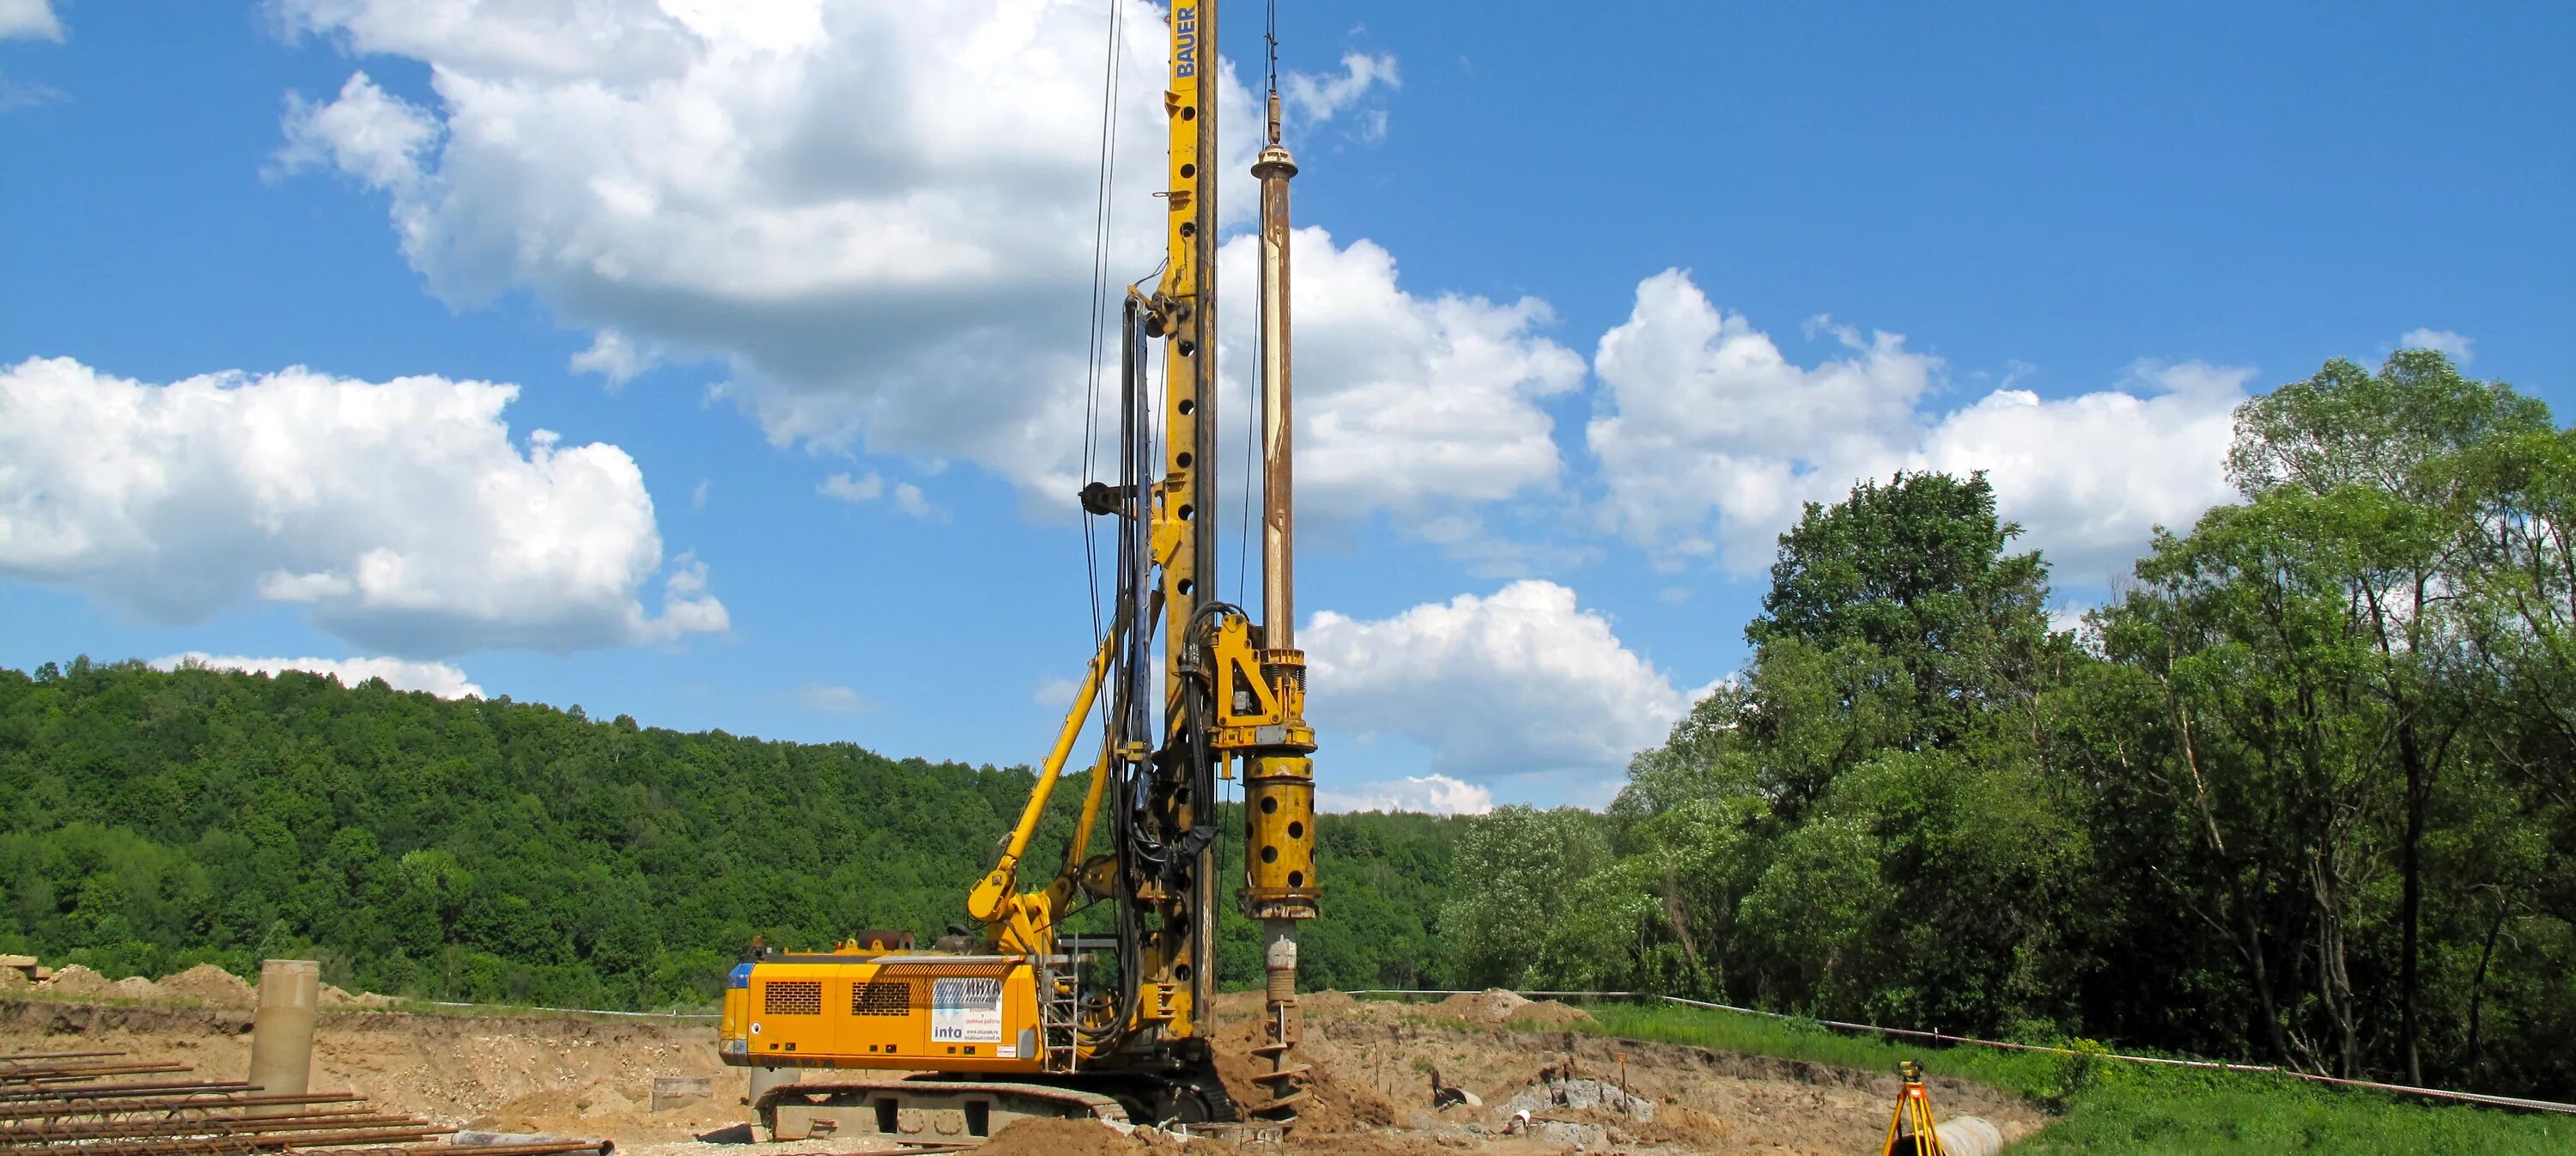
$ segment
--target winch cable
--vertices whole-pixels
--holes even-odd
[[[1098,416],[1103,328],[1108,323],[1103,311],[1109,285],[1109,239],[1113,225],[1116,141],[1116,94],[1122,61],[1124,0],[1111,0],[1105,49],[1094,214],[1094,251],[1091,269],[1091,297],[1087,320],[1086,389],[1083,430],[1082,475],[1085,486],[1097,480]],[[1096,532],[1089,517],[1082,518],[1086,577],[1089,589],[1093,644],[1096,649],[1102,636]]]

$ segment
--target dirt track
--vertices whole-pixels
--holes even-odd
[[[1286,1147],[1289,1152],[1354,1154],[1622,1152],[1843,1154],[1875,1151],[1897,1086],[1893,1076],[1659,1044],[1614,1041],[1559,1027],[1588,1018],[1577,1009],[1491,993],[1424,1007],[1355,1001],[1334,992],[1308,995],[1305,1059],[1316,1070],[1316,1095]],[[359,1091],[386,1108],[457,1126],[607,1136],[637,1156],[762,1156],[774,1152],[861,1152],[871,1146],[848,1140],[790,1145],[700,1142],[741,1122],[741,1072],[716,1062],[708,1021],[420,1014],[348,1006],[325,1014],[318,1029],[315,1087]],[[187,1062],[212,1075],[246,1070],[251,1013],[247,1006],[97,1005],[0,992],[0,1052],[103,1047]],[[983,1151],[1069,1156],[1175,1150],[1169,1137],[1121,1137],[1100,1127],[1052,1123],[1007,1130]],[[1936,1079],[1933,1092],[1943,1113],[1984,1115],[2013,1140],[2036,1128],[2042,1118],[2019,1100],[1975,1086]],[[1245,993],[1219,1001],[1221,1074],[1246,1096],[1258,997]],[[654,1076],[711,1076],[714,1099],[660,1112],[647,1109]],[[1432,1107],[1434,1072],[1444,1085],[1471,1093],[1483,1106]],[[1537,1136],[1502,1135],[1515,1104],[1531,1108]]]

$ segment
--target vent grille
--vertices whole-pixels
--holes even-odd
[[[764,1011],[766,1015],[820,1015],[822,1006],[820,981],[772,981],[765,986]]]
[[[912,999],[912,984],[906,980],[859,983],[852,986],[850,1014],[860,1016],[902,1016],[910,1014]]]

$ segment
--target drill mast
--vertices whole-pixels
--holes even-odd
[[[1234,1106],[1214,1079],[1211,1048],[1216,977],[1218,782],[1240,774],[1245,788],[1244,912],[1261,925],[1267,988],[1261,1045],[1267,1101],[1241,1106],[1276,1121],[1293,1118],[1304,1069],[1294,1065],[1297,926],[1317,913],[1311,729],[1303,718],[1304,656],[1290,645],[1292,533],[1288,452],[1287,183],[1297,169],[1279,140],[1277,91],[1269,94],[1268,143],[1252,171],[1262,184],[1261,395],[1265,624],[1217,598],[1217,235],[1216,2],[1173,0],[1164,108],[1169,126],[1164,274],[1150,296],[1131,288],[1122,305],[1118,482],[1086,485],[1082,507],[1117,522],[1117,593],[1112,621],[995,867],[973,886],[965,906],[983,930],[918,953],[901,933],[866,933],[828,954],[763,956],[733,973],[719,1040],[726,1061],[750,1066],[897,1070],[1032,1081],[1021,1085],[842,1080],[769,1091],[759,1102],[777,1137],[781,1118],[887,1103],[957,1102],[971,1128],[976,1112],[1086,1114],[1088,1101],[1047,1088],[1084,1089],[1155,1116],[1229,1115]],[[1042,888],[1020,889],[1021,862],[1096,702],[1106,695],[1102,744],[1064,865]],[[1096,903],[1112,909],[1113,935],[1075,935],[1062,929],[1073,911]],[[1164,380],[1159,432],[1150,413],[1149,346],[1159,339]],[[1113,951],[1115,968],[1083,967],[1087,955]],[[1090,851],[1104,825],[1110,848]]]

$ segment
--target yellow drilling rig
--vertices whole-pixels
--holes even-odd
[[[1084,486],[1082,507],[1116,524],[1116,610],[1016,824],[965,905],[980,928],[920,950],[909,933],[866,933],[824,952],[757,952],[728,978],[718,1046],[725,1063],[755,1068],[754,1110],[775,1139],[868,1132],[958,1139],[988,1134],[1019,1116],[1090,1116],[1146,1122],[1286,1124],[1306,1090],[1294,1051],[1297,927],[1318,913],[1311,730],[1303,716],[1306,668],[1293,640],[1287,185],[1298,169],[1281,142],[1275,82],[1268,103],[1268,142],[1252,169],[1260,184],[1259,416],[1262,451],[1263,619],[1216,598],[1217,182],[1202,163],[1217,161],[1216,0],[1175,0],[1169,12],[1166,265],[1150,295],[1131,286],[1122,305],[1118,477]],[[1227,1094],[1213,1067],[1218,782],[1242,780],[1246,869],[1236,896],[1261,929],[1267,988],[1249,1104]],[[1049,878],[1023,880],[1024,855],[1096,704],[1102,708],[1102,738],[1068,850]],[[1164,371],[1159,422],[1150,410],[1149,350],[1159,340]],[[1075,933],[1068,917],[1104,905],[1114,931]]]

